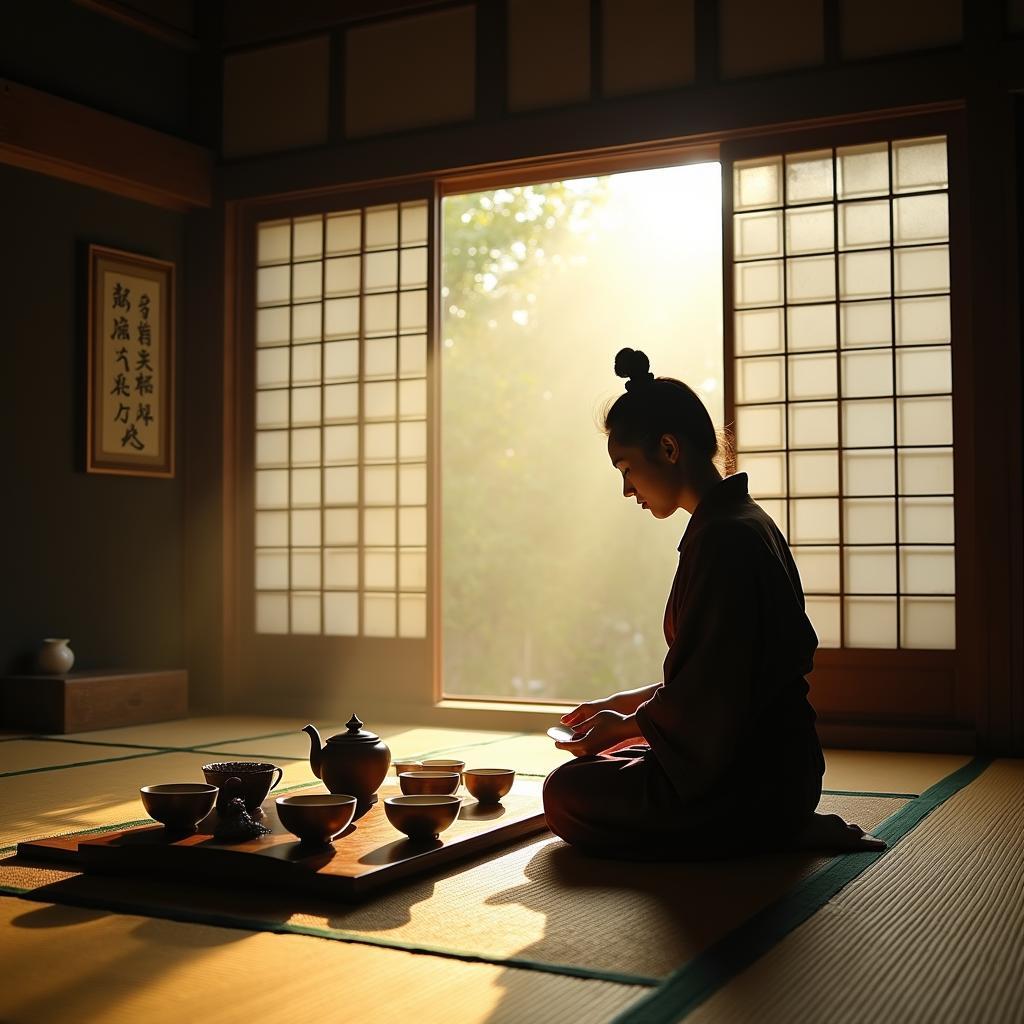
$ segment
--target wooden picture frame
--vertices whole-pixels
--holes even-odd
[[[173,478],[174,474],[175,264],[97,245],[88,246],[88,331],[87,472]]]

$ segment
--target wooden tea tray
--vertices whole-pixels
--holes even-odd
[[[357,900],[400,879],[436,871],[442,866],[546,829],[540,792],[510,792],[498,806],[483,807],[465,793],[458,820],[436,840],[410,841],[386,820],[383,797],[400,794],[399,787],[388,780],[378,793],[379,800],[330,845],[310,848],[284,829],[277,817],[273,794],[263,805],[263,823],[272,829],[271,834],[233,845],[213,841],[216,811],[201,823],[196,834],[170,838],[162,826],[154,824],[87,837],[55,837],[19,843],[18,854],[36,859],[62,863],[88,873],[141,873],[162,877],[183,877],[269,885],[275,888],[310,892],[343,900]]]

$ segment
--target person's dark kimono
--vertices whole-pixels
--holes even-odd
[[[636,711],[636,723],[646,743],[607,754],[577,758],[553,771],[544,782],[544,807],[550,828],[563,839],[597,854],[634,859],[706,859],[783,847],[793,832],[809,820],[819,800],[824,764],[804,676],[810,671],[817,638],[806,615],[799,576],[787,542],[771,518],[748,495],[746,474],[738,473],[715,485],[698,504],[679,546],[680,558],[666,610],[665,633],[669,648],[664,664],[664,685]]]

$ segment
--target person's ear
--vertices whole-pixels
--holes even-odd
[[[673,464],[677,463],[680,455],[680,449],[675,437],[669,434],[664,434],[661,439],[661,449],[667,461]]]

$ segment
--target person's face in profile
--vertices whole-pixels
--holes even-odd
[[[613,465],[622,475],[624,497],[632,499],[651,512],[655,518],[662,519],[671,516],[680,506],[680,494],[682,483],[679,444],[673,435],[662,435],[653,457],[641,447],[622,445],[609,438],[608,447],[609,456]]]

